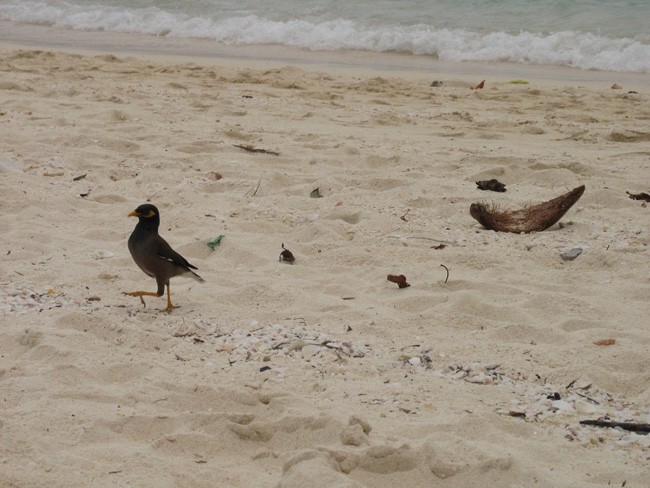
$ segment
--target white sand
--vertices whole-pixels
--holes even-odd
[[[579,421],[608,415],[615,420],[650,423],[649,255],[650,210],[625,192],[650,192],[650,106],[646,83],[613,89],[609,80],[529,79],[526,85],[480,72],[461,74],[341,69],[326,65],[276,68],[248,59],[182,61],[141,56],[23,50],[7,45],[0,50],[0,162],[19,170],[0,173],[0,392],[0,486],[269,487],[519,487],[644,486],[648,480],[649,436],[579,425]],[[200,271],[206,285],[182,278],[172,279],[172,300],[181,307],[169,315],[160,311],[166,299],[148,298],[146,309],[121,291],[155,290],[155,283],[135,266],[125,244],[136,221],[126,214],[146,200],[158,205],[162,216],[161,234]],[[510,208],[548,200],[583,183],[587,192],[557,225],[541,234],[515,235],[486,231],[468,214],[471,202],[492,200]],[[495,177],[507,184],[507,193],[479,192],[474,181]],[[385,279],[388,273],[405,274],[412,287],[401,290]],[[282,242],[298,258],[294,266],[278,262]],[[577,246],[584,251],[575,261],[564,262],[559,254]],[[274,151],[280,155],[245,152],[234,144]],[[205,244],[220,233],[226,236],[214,251]],[[593,341],[615,338],[615,346],[596,346]],[[468,89],[487,78],[483,91]],[[316,187],[324,198],[309,198]]]

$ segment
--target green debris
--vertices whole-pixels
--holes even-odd
[[[209,247],[214,250],[215,247],[219,246],[222,240],[225,236],[223,235],[218,235],[218,236],[211,240],[207,242],[208,247]]]
[[[513,80],[509,82],[512,84],[519,84],[524,85],[529,84],[529,82],[525,80],[521,80],[520,79],[516,80]]]

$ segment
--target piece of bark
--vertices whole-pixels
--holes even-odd
[[[575,204],[585,191],[586,186],[582,185],[558,197],[543,203],[516,210],[500,210],[497,206],[480,203],[473,203],[470,207],[470,215],[487,229],[504,232],[521,233],[539,232],[547,229],[559,221],[571,207]]]
[[[476,182],[478,189],[482,190],[500,192],[506,192],[505,183],[500,182],[496,179],[491,179],[489,180],[484,180]]]
[[[641,200],[643,201],[650,202],[650,194],[644,192],[636,194],[633,194],[629,192],[625,192],[630,196],[628,197],[634,200]]]

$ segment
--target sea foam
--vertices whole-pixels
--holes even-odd
[[[239,15],[223,18],[172,13],[156,7],[142,8],[130,8],[93,5],[77,5],[65,2],[43,3],[25,1],[0,4],[0,19],[4,20],[45,24],[69,29],[138,33],[161,36],[210,39],[230,45],[273,44],[285,45],[318,51],[328,51],[348,49],[382,52],[395,52],[434,56],[442,60],[461,61],[492,61],[560,65],[588,69],[650,73],[650,45],[628,38],[615,39],[587,32],[568,31],[544,34],[522,31],[517,33],[501,32],[475,32],[463,29],[437,29],[429,25],[372,24],[368,25],[348,19],[338,19],[318,22],[301,19],[280,21],[254,15]]]

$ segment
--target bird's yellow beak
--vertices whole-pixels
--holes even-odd
[[[138,214],[136,210],[133,211],[128,214],[129,217],[138,217]]]

